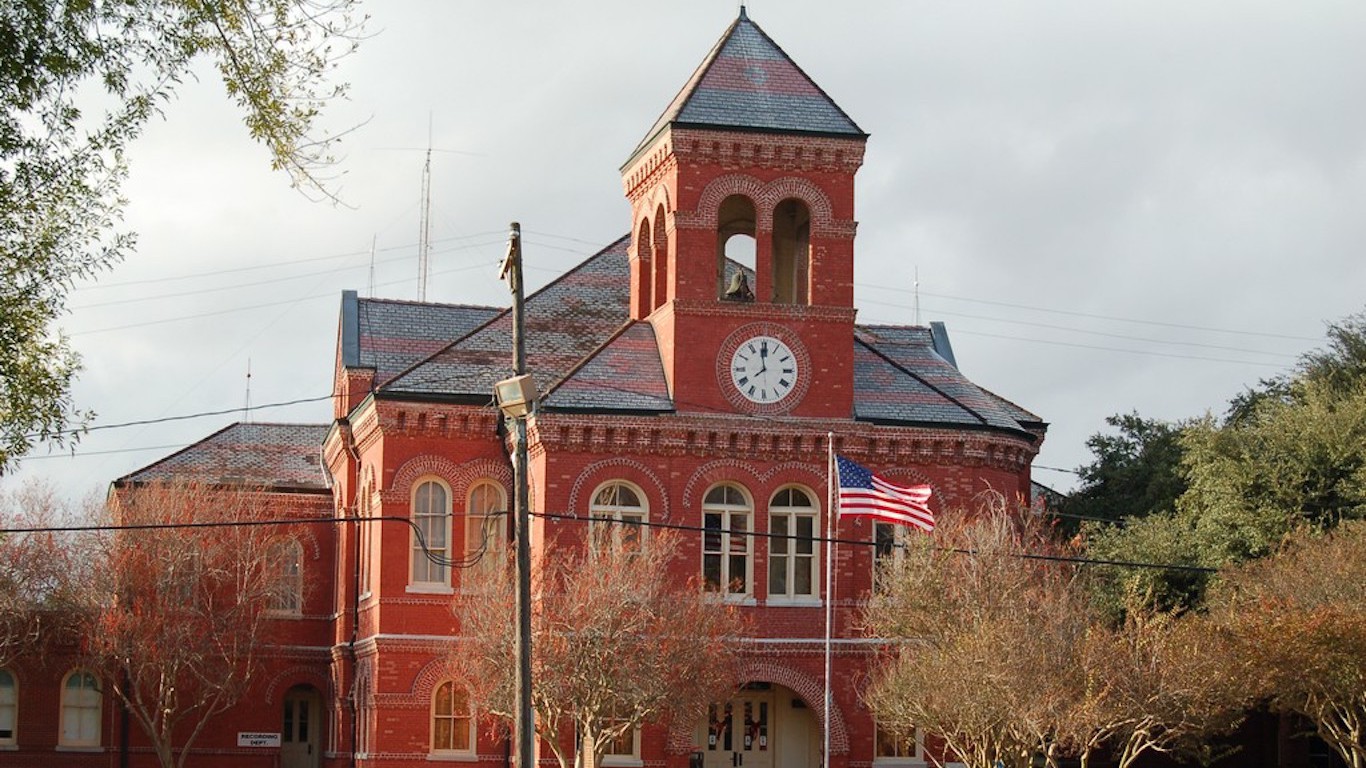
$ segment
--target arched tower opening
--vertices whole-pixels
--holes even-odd
[[[656,208],[654,224],[652,254],[653,262],[653,298],[651,309],[657,309],[672,298],[669,288],[670,279],[669,274],[671,268],[669,247],[665,221],[666,217],[664,208],[662,204]]]
[[[633,271],[632,280],[634,292],[632,305],[633,317],[644,318],[654,307],[654,277],[652,273],[653,259],[653,232],[648,218],[643,218],[639,225],[635,239],[635,258],[632,264]]]
[[[788,198],[779,203],[774,210],[773,218],[771,268],[772,303],[780,304],[810,304],[811,228],[811,218],[809,206],[803,200]]]
[[[717,219],[717,295],[721,300],[752,301],[754,296],[751,282],[755,266],[757,225],[755,204],[748,197],[741,195],[730,195],[721,202]]]

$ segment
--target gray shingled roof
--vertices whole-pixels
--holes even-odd
[[[563,380],[543,400],[544,407],[577,410],[636,411],[665,412],[673,409],[653,327],[647,322],[635,321],[624,327],[620,333]]]
[[[551,388],[585,358],[615,334],[628,319],[629,290],[627,256],[628,237],[622,238],[526,299],[525,320],[527,366],[544,392]],[[511,375],[511,315],[505,310],[481,327],[379,386],[380,392],[409,396],[418,395],[492,399],[493,383]]]
[[[286,490],[327,491],[327,480],[320,462],[321,447],[329,427],[323,425],[250,423],[234,423],[206,438],[144,468],[116,480],[114,485],[191,480],[209,484]]]
[[[374,368],[376,373],[375,382],[381,383],[447,346],[452,340],[461,338],[499,314],[502,310],[498,308],[468,305],[454,305],[358,297],[356,291],[344,291],[342,301],[342,336],[343,364],[350,368]]]
[[[956,368],[936,353],[930,329],[924,327],[878,325],[857,327],[855,345],[855,418],[877,421],[1023,430],[1026,423],[1040,423],[1039,418],[972,383]]]
[[[720,128],[842,136],[861,138],[867,136],[842,109],[766,34],[750,20],[742,8],[739,16],[723,35],[669,106],[653,125],[633,155],[645,147],[667,125]]]

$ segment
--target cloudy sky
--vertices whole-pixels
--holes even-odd
[[[1089,460],[1084,440],[1117,411],[1178,420],[1221,408],[1228,398],[1321,343],[1325,323],[1366,308],[1366,5],[1357,0],[1288,2],[1261,0],[907,0],[835,3],[810,0],[755,0],[748,13],[871,135],[857,190],[856,300],[860,322],[913,323],[918,272],[920,320],[945,320],[961,367],[973,379],[1052,423],[1035,478],[1064,490],[1075,482],[1065,471]],[[384,0],[368,3],[370,37],[340,71],[352,94],[326,117],[333,130],[363,123],[342,145],[340,207],[309,202],[272,171],[207,69],[138,142],[132,155],[127,224],[141,236],[135,256],[73,294],[64,326],[86,362],[75,396],[101,426],[236,409],[236,413],[91,432],[71,454],[37,451],[0,488],[44,476],[72,494],[94,490],[244,416],[259,421],[327,422],[340,291],[416,299],[423,148],[432,146],[430,300],[503,305],[508,294],[495,275],[510,220],[523,223],[529,283],[537,287],[631,228],[618,167],[738,11],[734,0],[663,3],[611,0],[589,3]]]

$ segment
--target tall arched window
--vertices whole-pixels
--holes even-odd
[[[639,289],[636,312],[639,317],[644,317],[656,306],[654,294],[655,277],[653,271],[653,232],[648,219],[642,219],[637,230],[636,243],[636,262],[635,267],[638,271],[636,279]]]
[[[451,522],[449,492],[445,485],[435,480],[427,480],[419,484],[414,492],[412,500],[412,519],[415,529],[412,534],[411,581],[414,585],[448,586],[448,569],[450,526]]]
[[[819,578],[816,539],[818,511],[811,494],[801,488],[787,487],[778,491],[769,503],[769,554],[768,567],[770,600],[816,598]]]
[[[465,690],[453,681],[445,681],[437,686],[434,692],[432,704],[431,750],[434,755],[470,755],[474,754],[473,716]]]
[[[590,507],[591,524],[590,529],[594,549],[609,547],[620,550],[639,551],[645,538],[644,525],[648,520],[648,507],[645,496],[638,488],[622,481],[613,481],[602,486],[594,493]]]
[[[96,679],[91,672],[76,670],[68,674],[63,682],[60,705],[60,726],[59,745],[69,747],[92,747],[100,745],[100,732],[102,699]]]
[[[703,508],[704,534],[703,559],[703,579],[705,588],[722,593],[728,597],[741,598],[751,594],[752,546],[750,532],[752,505],[747,494],[738,485],[724,484],[710,489],[704,497]]]
[[[6,746],[16,744],[17,712],[17,686],[13,674],[6,670],[0,669],[0,745]]]
[[[723,200],[718,213],[717,248],[717,284],[718,298],[733,301],[753,301],[754,297],[752,280],[755,266],[755,241],[757,229],[754,203],[750,199],[741,195],[732,195]]]
[[[360,575],[360,595],[372,594],[373,586],[374,561],[378,554],[374,550],[374,529],[378,522],[370,520],[374,515],[373,506],[374,490],[368,467],[365,480],[362,484],[359,499],[359,516],[362,522],[357,525]]]
[[[273,580],[269,597],[269,609],[275,612],[296,615],[301,614],[303,583],[302,571],[303,559],[303,548],[297,540],[289,539],[275,544],[272,554]]]
[[[772,240],[772,302],[784,304],[809,304],[810,234],[810,210],[802,200],[788,199],[781,202],[774,210]]]
[[[652,309],[658,308],[668,300],[668,275],[670,268],[670,256],[667,237],[664,206],[660,205],[656,208],[653,237],[653,296]]]
[[[467,581],[482,582],[491,576],[503,563],[507,546],[507,529],[508,521],[506,495],[502,487],[491,480],[481,480],[472,484],[468,495],[464,524],[466,561],[474,564],[461,576]]]

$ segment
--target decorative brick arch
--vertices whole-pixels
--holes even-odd
[[[771,182],[764,187],[761,193],[761,200],[755,202],[760,207],[759,220],[760,229],[771,230],[773,212],[778,204],[787,199],[797,199],[805,204],[810,214],[813,235],[829,235],[833,215],[830,200],[819,187],[806,178],[798,177],[784,177]]]
[[[330,678],[319,674],[313,666],[295,665],[282,670],[272,677],[266,691],[266,700],[271,701],[276,701],[278,696],[282,699],[283,695],[291,688],[301,685],[307,685],[313,688],[327,701],[335,701],[336,697],[330,694],[334,693]]]
[[[411,689],[409,698],[421,708],[430,707],[431,699],[437,684],[451,679],[464,688],[466,682],[455,667],[449,660],[439,655],[426,664],[415,677]]]
[[[784,686],[800,696],[817,719],[823,730],[827,715],[821,703],[824,699],[824,686],[813,677],[774,661],[762,659],[753,659],[741,662],[739,670],[739,680],[746,682],[764,682]],[[848,731],[842,711],[835,705],[829,714],[830,754],[845,755],[849,749]],[[694,722],[674,723],[670,728],[667,751],[672,754],[686,754],[692,750]]]
[[[753,488],[762,484],[764,477],[754,472],[752,467],[746,462],[734,459],[723,459],[706,463],[695,470],[686,483],[683,495],[683,509],[692,509],[700,498],[700,494],[718,484],[731,483],[741,486],[753,499]]]
[[[470,487],[474,481],[487,478],[492,479],[501,484],[506,494],[512,483],[512,471],[506,464],[486,459],[479,459],[458,465],[443,456],[424,455],[410,459],[399,468],[391,485],[385,492],[385,501],[406,501],[411,494],[414,483],[422,477],[433,476],[445,481],[450,487],[455,508],[462,508]]]
[[[747,174],[733,173],[720,176],[712,180],[700,194],[693,220],[700,228],[715,229],[719,226],[718,216],[721,204],[730,195],[740,195],[749,199],[755,205],[756,215],[761,220],[756,220],[756,229],[764,229],[760,203],[765,185],[758,179]]]
[[[570,491],[565,512],[576,515],[580,512],[580,497],[586,487],[593,489],[610,480],[625,480],[633,483],[646,492],[648,498],[650,519],[654,521],[667,521],[669,517],[669,498],[664,485],[656,474],[642,463],[628,457],[619,457],[597,461],[586,467],[575,480]]]

